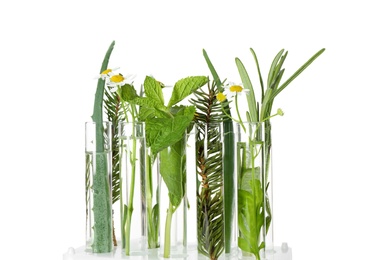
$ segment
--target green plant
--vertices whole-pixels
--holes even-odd
[[[111,252],[112,250],[112,233],[111,229],[112,225],[111,210],[111,197],[107,175],[107,170],[108,164],[104,146],[105,141],[103,121],[103,101],[105,82],[102,78],[99,78],[95,95],[93,114],[92,119],[96,126],[96,171],[93,177],[93,185],[92,183],[93,195],[94,229],[94,240],[92,246],[92,251],[96,253]],[[102,64],[100,72],[106,70],[115,42],[112,42],[107,51]]]
[[[101,77],[106,78],[106,109],[109,116],[115,123],[114,128],[116,130],[114,146],[117,150],[116,157],[113,157],[114,169],[116,170],[114,178],[115,184],[113,193],[116,200],[120,198],[121,201],[120,206],[121,230],[122,247],[125,248],[126,255],[130,255],[130,237],[131,231],[132,215],[134,208],[133,202],[136,174],[137,161],[141,158],[137,158],[137,142],[135,126],[137,119],[138,112],[135,104],[129,103],[122,98],[121,94],[132,90],[135,94],[135,90],[132,83],[120,73],[116,74],[113,74],[111,68],[101,73]],[[130,170],[129,197],[126,205],[124,204],[123,187],[123,173],[122,156],[129,156]],[[128,136],[124,137],[118,136],[118,129],[119,121],[132,122],[132,136]],[[126,138],[130,138],[131,144],[126,144]]]
[[[237,160],[238,184],[238,221],[239,231],[238,246],[245,252],[251,253],[255,255],[256,259],[260,259],[260,250],[266,247],[264,241],[260,241],[260,234],[267,234],[269,230],[272,218],[271,213],[270,202],[267,194],[270,184],[268,179],[269,167],[271,159],[271,125],[270,118],[276,115],[284,115],[280,108],[275,115],[272,115],[272,109],[275,98],[298,76],[317,58],[326,50],[322,49],[316,53],[290,77],[281,85],[281,80],[284,74],[283,64],[287,56],[288,52],[280,51],[273,60],[268,74],[267,85],[265,88],[257,57],[253,49],[250,49],[256,64],[261,88],[261,98],[257,99],[255,95],[254,89],[247,71],[239,58],[235,59],[236,65],[246,93],[248,109],[245,114],[247,122],[260,125],[256,130],[246,129],[240,116],[237,96],[239,92],[243,92],[243,87],[234,85],[230,87],[230,91],[235,92],[235,100],[238,119],[232,119],[241,124],[244,131],[249,133],[249,137],[247,141],[249,145],[238,144],[237,152],[238,156]],[[265,165],[256,164],[256,160],[262,152]],[[264,183],[261,183],[260,178],[256,177],[256,172],[261,173]],[[222,97],[225,97],[221,91]]]
[[[168,189],[169,204],[165,226],[164,245],[164,258],[170,258],[170,241],[172,216],[184,198],[185,194],[186,175],[185,154],[185,145],[184,140],[186,131],[190,125],[194,117],[195,111],[195,107],[191,106],[177,105],[177,104],[203,85],[207,83],[207,77],[201,76],[194,76],[181,79],[175,83],[169,102],[165,106],[161,83],[151,77],[146,77],[144,84],[145,97],[141,97],[132,91],[121,92],[121,97],[130,103],[141,106],[139,118],[146,122],[146,142],[151,151],[151,157],[155,158],[158,154],[160,158],[160,173]],[[150,204],[147,212],[150,212],[154,210]],[[156,228],[152,231],[155,232]]]
[[[195,99],[191,99],[191,103],[196,107],[195,125],[196,141],[196,156],[197,182],[197,225],[198,251],[207,256],[212,260],[218,259],[224,249],[224,212],[222,163],[223,157],[222,139],[219,125],[224,119],[224,115],[221,111],[221,104],[216,100],[217,89],[217,85],[214,80],[212,83],[208,82],[207,89],[202,88],[194,92]]]
[[[108,121],[112,123],[112,186],[112,205],[113,205],[120,200],[120,164],[119,145],[118,128],[119,122],[125,120],[125,116],[123,106],[122,108],[120,97],[116,91],[112,91],[112,87],[106,84],[104,95],[104,110]],[[115,231],[115,224],[113,218],[113,240],[114,246],[117,246],[117,243]],[[110,70],[106,70],[107,73],[113,71],[109,69]],[[115,213],[113,208],[113,214]]]
[[[227,116],[223,121],[223,133],[224,131],[223,149],[225,154],[230,153],[229,157],[223,157],[223,165],[224,201],[224,206],[225,212],[224,219],[225,225],[224,230],[225,250],[226,254],[231,252],[231,244],[233,232],[233,223],[235,207],[235,191],[234,184],[236,181],[234,178],[234,155],[230,152],[234,150],[234,138],[233,121],[232,123],[230,108],[228,100],[224,100],[221,107],[225,112]],[[207,53],[203,48],[203,55],[217,87],[219,93],[223,93],[224,90],[223,85],[225,81],[221,82],[220,78]]]

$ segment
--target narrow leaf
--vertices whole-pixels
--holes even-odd
[[[221,92],[222,94],[223,90],[222,83],[211,61],[208,56],[206,51],[203,48],[203,55],[207,63],[209,69],[215,82],[216,82],[217,87],[220,93]]]
[[[103,128],[102,123],[103,125],[103,101],[105,85],[105,81],[100,78],[98,80],[95,96],[93,113],[92,116],[92,120],[97,124],[96,137],[96,152],[100,152],[104,151]],[[115,44],[114,40],[109,47],[103,60],[101,68],[100,73],[107,69],[108,63]]]
[[[248,89],[250,93],[247,93],[247,99],[250,116],[251,120],[254,122],[258,122],[258,116],[256,107],[256,103],[254,91],[253,87],[248,74],[243,64],[239,58],[236,58],[235,60],[244,88]]]
[[[284,51],[284,49],[280,50],[273,60],[269,71],[268,78],[267,86],[269,87],[271,84],[273,80],[275,70],[277,66],[277,64]]]
[[[303,65],[286,81],[279,87],[277,91],[273,94],[271,99],[273,99],[287,86],[299,75],[317,58],[325,51],[325,48],[323,48],[315,54]]]
[[[256,54],[252,48],[250,48],[250,50],[254,58],[256,65],[259,77],[261,89],[261,102],[263,101],[264,97],[265,90],[264,89],[263,81],[261,73],[259,64]]]

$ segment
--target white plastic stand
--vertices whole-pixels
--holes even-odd
[[[77,248],[70,247],[67,252],[63,256],[63,260],[106,260],[119,259],[142,260],[146,260],[165,259],[158,256],[157,251],[151,252],[146,255],[138,255],[126,256],[124,252],[119,249],[115,248],[114,252],[110,253],[101,254],[97,254],[89,253],[85,251],[85,246]],[[266,253],[266,259],[260,258],[263,260],[292,260],[292,249],[288,247],[288,243],[282,243],[281,247],[275,247],[275,252],[271,253]],[[195,247],[194,249],[190,249],[187,253],[188,257],[176,258],[167,258],[170,259],[194,260],[196,259],[205,260],[209,258],[199,254],[198,253]],[[232,260],[236,260],[231,258],[230,258]]]

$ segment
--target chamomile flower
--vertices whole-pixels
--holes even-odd
[[[96,78],[100,78],[104,80],[110,78],[110,76],[112,76],[114,71],[119,69],[119,67],[113,69],[109,68],[101,72],[101,74]]]
[[[134,75],[129,75],[123,76],[122,74],[118,73],[119,74],[114,74],[109,76],[107,79],[107,85],[110,89],[110,91],[114,92],[118,89],[117,88],[122,86],[126,84],[133,84]]]
[[[230,82],[223,88],[227,89],[225,90],[231,94],[229,95],[238,95],[245,93],[245,94],[249,92],[249,90],[244,88],[242,85],[243,84],[237,84],[233,82]]]
[[[222,109],[225,115],[231,119],[237,122],[242,122],[241,117],[239,112],[238,99],[238,95],[245,94],[246,94],[250,91],[248,89],[244,89],[244,87],[240,84],[230,82],[224,87],[224,91],[223,93],[221,92],[217,93],[216,98],[221,103],[228,99],[229,103],[231,99],[235,104],[238,119],[236,119],[232,118],[230,114],[229,114],[225,111],[223,106],[222,105]]]
[[[220,92],[218,94],[217,92],[216,99],[220,102],[221,102],[225,101],[227,97],[226,96],[226,95]]]

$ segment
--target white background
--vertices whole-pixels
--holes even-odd
[[[0,259],[60,259],[69,246],[77,247],[83,245],[85,233],[84,208],[84,122],[89,121],[92,110],[97,75],[104,55],[110,43],[115,39],[116,43],[110,63],[110,67],[121,67],[121,73],[137,74],[136,84],[140,84],[144,75],[149,74],[170,85],[180,78],[192,75],[210,75],[202,54],[202,48],[206,49],[221,77],[234,81],[240,81],[233,58],[238,57],[244,62],[256,87],[258,82],[249,47],[253,48],[257,53],[263,73],[266,77],[271,60],[282,47],[289,51],[285,66],[284,80],[317,51],[323,47],[327,50],[276,99],[275,108],[282,107],[286,116],[274,119],[274,224],[276,243],[289,242],[295,260],[320,259],[370,259],[372,227],[371,199],[372,195],[371,146],[371,71],[372,49],[371,30],[372,18],[367,1],[230,1],[35,1],[0,1],[0,66],[1,78],[0,111],[1,115],[0,140],[1,146],[0,167]]]

